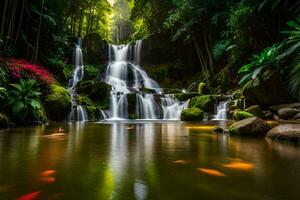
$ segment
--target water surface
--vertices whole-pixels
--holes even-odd
[[[124,123],[119,122],[101,123],[62,123],[45,126],[13,129],[9,132],[0,132],[0,199],[10,200],[19,198],[27,194],[35,194],[38,199],[79,199],[98,200],[113,199],[120,200],[149,199],[153,200],[210,199],[236,199],[250,200],[261,199],[265,200],[272,199],[299,199],[300,171],[300,147],[290,144],[282,144],[269,141],[262,138],[241,138],[214,134],[210,131],[211,126],[207,124],[188,124],[176,122],[150,122]],[[59,126],[64,129],[63,133],[56,133]]]

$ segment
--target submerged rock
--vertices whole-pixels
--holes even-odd
[[[214,113],[215,104],[217,103],[217,99],[214,96],[210,95],[203,95],[201,96],[192,98],[190,101],[189,106],[189,108],[194,107],[200,109],[209,113]]]
[[[7,116],[3,114],[0,113],[0,129],[7,129],[9,126],[9,121]]]
[[[189,108],[187,109],[182,111],[181,116],[181,120],[184,121],[199,121],[203,120],[204,113],[201,109],[195,108]]]
[[[293,119],[300,119],[300,113],[299,113],[295,115]]]
[[[297,109],[293,108],[283,108],[279,110],[278,111],[278,115],[280,119],[292,119],[296,116],[295,115],[299,113],[299,111]]]
[[[265,118],[265,115],[263,111],[258,105],[253,105],[255,106],[252,106],[246,109],[245,112],[251,113],[253,115],[257,117],[264,118]]]
[[[234,111],[233,119],[237,121],[238,121],[249,118],[255,116],[250,113],[243,111],[236,111],[235,113]]]
[[[295,141],[300,141],[300,124],[282,124],[284,125],[280,125],[272,129],[267,133],[266,137],[274,140],[278,140]]]
[[[257,117],[251,117],[237,122],[233,124],[229,127],[229,133],[235,135],[254,136],[265,136],[266,133],[271,129],[269,125],[263,120]]]

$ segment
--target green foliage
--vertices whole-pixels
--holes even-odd
[[[100,71],[101,71],[103,70],[99,68],[103,66],[87,65],[85,65],[85,69],[84,67],[85,72],[84,79],[86,80],[90,80],[94,79],[99,75]]]
[[[60,77],[61,75],[66,80],[70,79],[70,78],[72,75],[73,68],[72,65],[70,65],[66,64],[66,62],[62,60],[62,59],[58,57],[53,57],[55,58],[49,58],[48,61],[48,65],[51,69],[52,72],[56,75]]]
[[[0,100],[3,99],[5,99],[7,97],[7,93],[8,94],[6,89],[2,87],[0,87]]]
[[[41,93],[39,91],[38,85],[36,81],[31,79],[27,80],[21,79],[19,84],[10,84],[11,88],[8,93],[8,105],[10,108],[15,119],[19,122],[29,122],[33,120],[44,121],[46,120],[46,118],[43,106],[41,101],[40,98]]]
[[[209,94],[209,90],[206,84],[202,82],[200,82],[198,86],[198,94],[201,95],[205,95]]]
[[[184,121],[199,121],[203,120],[204,113],[201,109],[197,108],[188,108],[190,109],[186,109],[182,111],[181,116],[181,120]]]
[[[280,45],[274,45],[271,47],[269,47],[265,49],[258,55],[253,55],[251,59],[251,63],[245,65],[239,70],[239,74],[242,74],[243,76],[239,83],[243,85],[247,84],[250,81],[261,75],[263,73],[268,70],[275,69],[279,70],[279,62],[278,58],[277,58],[280,52],[282,46]]]
[[[1,113],[0,114],[0,129],[5,129],[9,127],[9,120],[7,116]]]

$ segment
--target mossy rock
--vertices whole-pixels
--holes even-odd
[[[201,95],[208,95],[209,93],[209,89],[205,83],[201,82],[200,84],[199,82],[198,89],[198,94]]]
[[[174,95],[177,100],[182,101],[186,101],[199,95],[197,94],[199,93],[194,92],[192,93],[178,93]]]
[[[9,128],[9,121],[7,116],[1,113],[0,114],[0,129],[5,129]]]
[[[243,92],[243,88],[241,88],[237,90],[232,93],[233,98],[236,99],[243,99],[244,97]]]
[[[76,89],[77,93],[87,97],[91,99],[97,106],[104,110],[109,108],[109,102],[110,96],[111,86],[103,82],[96,82],[92,80],[88,80],[90,81],[84,81],[80,83]]]
[[[232,105],[229,107],[229,111],[233,111],[237,109],[238,109],[240,108],[236,105]]]
[[[50,119],[55,121],[59,121],[66,120],[71,108],[71,98],[68,92],[65,88],[58,85],[52,85],[51,88],[51,93],[46,97],[45,104],[46,110],[48,114]]]
[[[214,113],[215,104],[217,103],[217,99],[214,96],[210,95],[203,95],[201,96],[192,98],[189,103],[189,108],[194,107],[198,108],[206,112],[210,113]]]
[[[258,105],[253,105],[255,106],[252,106],[246,109],[245,112],[251,113],[253,115],[261,118],[265,118],[265,115],[263,111]]]
[[[187,109],[182,111],[181,116],[181,120],[184,121],[202,121],[203,119],[204,113],[201,109],[195,108],[189,108]]]
[[[98,109],[94,106],[86,106],[86,110],[88,114],[89,118],[89,120],[95,120],[100,118],[100,113],[99,109]]]
[[[142,88],[139,90],[143,93],[150,94],[156,94],[156,91],[152,89],[146,88]]]
[[[267,132],[271,129],[269,125],[263,120],[257,117],[251,117],[237,122],[233,124],[229,127],[229,133],[233,135],[248,136],[265,136]]]
[[[233,119],[237,121],[238,121],[252,117],[253,117],[255,116],[250,113],[243,111],[236,111],[233,116]]]
[[[76,98],[76,102],[77,100],[78,105],[87,106],[94,106],[94,104],[92,100],[87,96],[79,95],[81,96],[77,96]]]

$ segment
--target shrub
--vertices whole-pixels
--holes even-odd
[[[21,123],[35,121],[45,121],[46,117],[42,103],[40,99],[41,92],[40,94],[39,90],[38,85],[36,81],[31,79],[27,80],[21,79],[19,84],[10,84],[11,88],[8,93],[8,105],[10,108],[13,116],[16,121]]]
[[[9,74],[11,74],[12,78],[18,80],[24,78],[32,79],[37,80],[44,84],[49,85],[53,83],[54,81],[53,77],[52,76],[48,70],[43,67],[39,65],[33,64],[25,60],[19,59],[11,58],[8,63],[8,66]]]

